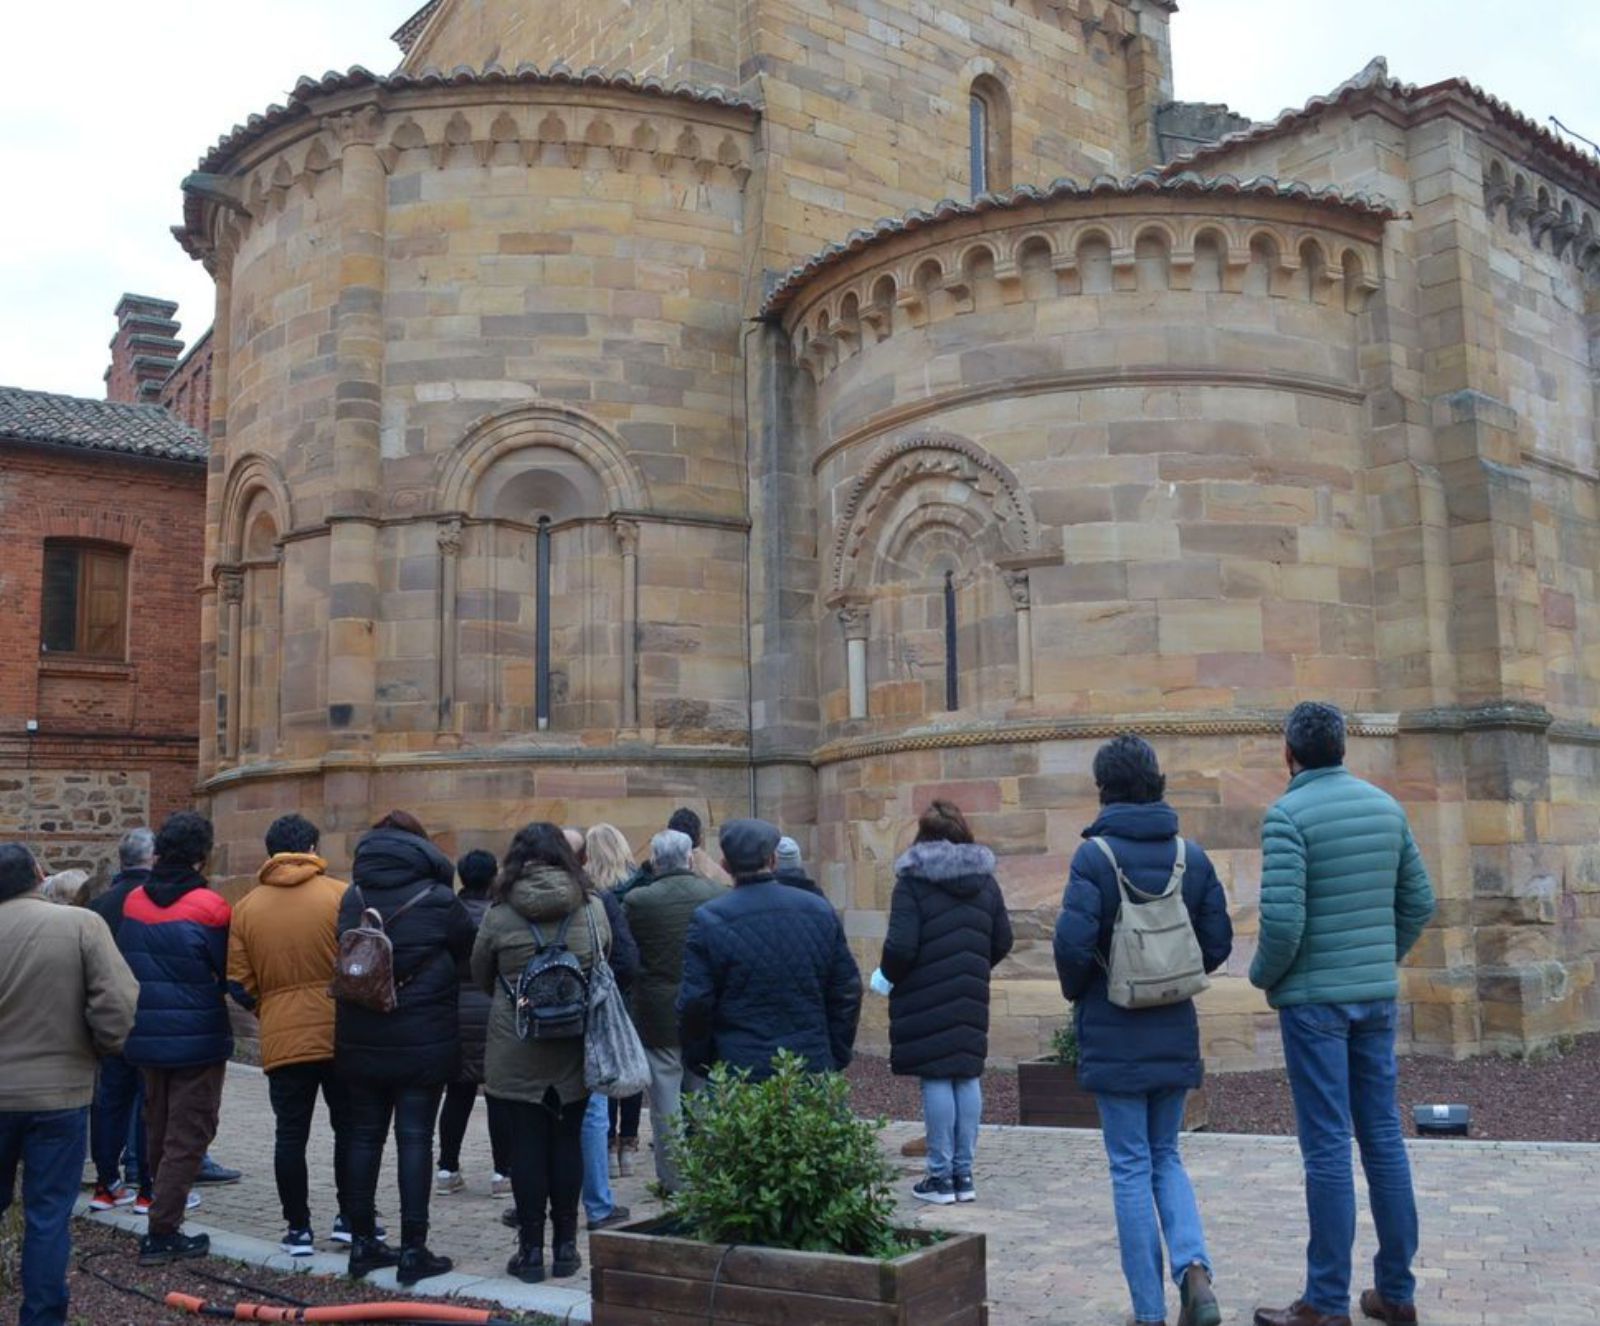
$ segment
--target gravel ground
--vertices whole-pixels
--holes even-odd
[[[1412,1108],[1418,1104],[1468,1104],[1472,1112],[1472,1138],[1486,1140],[1600,1142],[1600,1034],[1577,1038],[1563,1056],[1538,1062],[1492,1057],[1456,1062],[1439,1058],[1411,1057],[1401,1059],[1400,1094],[1408,1134],[1412,1134]],[[1219,1132],[1293,1134],[1293,1109],[1287,1082],[1281,1069],[1260,1072],[1210,1075],[1207,1082],[1211,1130]],[[884,1059],[860,1055],[847,1071],[858,1112],[907,1121],[921,1118],[920,1094],[916,1080],[892,1076]],[[1016,1072],[992,1068],[984,1076],[984,1122],[1014,1125],[1018,1119]]]
[[[182,1322],[198,1323],[203,1319],[147,1301],[103,1282],[83,1269],[84,1264],[119,1284],[136,1287],[159,1298],[175,1290],[229,1305],[240,1299],[284,1306],[290,1305],[259,1291],[275,1291],[296,1304],[331,1304],[378,1301],[428,1302],[341,1278],[279,1273],[214,1257],[145,1271],[136,1265],[137,1241],[133,1235],[91,1221],[77,1220],[71,1229],[74,1245],[69,1284],[68,1326],[178,1326]],[[465,1299],[451,1299],[454,1305],[495,1309],[498,1318],[534,1326],[552,1322],[550,1318],[514,1314],[491,1304]],[[210,1280],[207,1275],[249,1283],[249,1290]]]

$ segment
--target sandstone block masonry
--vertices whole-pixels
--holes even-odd
[[[1406,801],[1441,892],[1440,914],[1407,974],[1407,1037],[1424,1050],[1526,1049],[1600,1022],[1597,767],[1600,738],[1600,624],[1593,597],[1600,168],[1467,84],[1410,89],[1377,68],[1271,126],[1171,112],[1167,4],[1154,0],[858,5],[752,0],[585,5],[442,1],[405,32],[410,54],[395,76],[329,75],[223,140],[188,181],[183,240],[217,277],[201,680],[201,778],[227,875],[250,877],[267,820],[294,807],[320,818],[339,866],[364,825],[395,804],[417,811],[450,847],[499,846],[526,819],[614,820],[638,841],[682,801],[716,820],[755,809],[799,837],[869,968],[882,935],[895,857],[927,797],[955,796],[1001,855],[1000,878],[1023,939],[996,989],[996,1048],[1008,1058],[1038,1050],[1061,1016],[1047,939],[1078,832],[1092,811],[1091,756],[1100,739],[1133,727],[1158,741],[1176,808],[1225,869],[1241,937],[1232,968],[1203,1006],[1212,1061],[1250,1065],[1278,1054],[1272,1019],[1241,979],[1253,947],[1261,810],[1281,789],[1280,714],[1305,695],[1336,699],[1353,714],[1352,764]],[[1228,132],[1169,163],[1175,124]]]

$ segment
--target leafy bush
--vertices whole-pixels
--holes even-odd
[[[1079,1047],[1074,1021],[1070,1019],[1054,1031],[1051,1041],[1051,1058],[1057,1063],[1067,1066],[1075,1066],[1079,1058]]]
[[[810,1074],[803,1059],[784,1050],[775,1058],[773,1075],[760,1083],[718,1064],[702,1091],[686,1096],[672,1145],[683,1183],[673,1199],[674,1211],[693,1236],[712,1242],[884,1257],[903,1253],[892,1228],[894,1172],[880,1150],[875,1122],[856,1118],[850,1109],[848,1084],[840,1074]]]

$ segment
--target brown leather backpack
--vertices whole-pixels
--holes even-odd
[[[386,922],[378,909],[366,907],[359,888],[355,889],[357,902],[362,906],[359,924],[341,934],[334,972],[328,988],[329,996],[381,1013],[391,1013],[398,1005],[398,990],[407,982],[395,983],[393,944],[385,929],[423,899],[432,888],[430,884],[424,886],[396,910]]]

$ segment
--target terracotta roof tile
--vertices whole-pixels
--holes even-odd
[[[428,0],[414,13],[390,37],[404,53],[408,54],[430,19],[440,6],[444,0]]]
[[[873,227],[854,230],[841,242],[830,245],[784,274],[769,294],[761,312],[765,318],[779,314],[806,283],[826,269],[855,254],[893,238],[958,218],[1014,210],[1059,199],[1152,195],[1175,196],[1233,196],[1296,200],[1387,220],[1400,214],[1386,197],[1328,187],[1317,189],[1304,183],[1260,176],[1245,181],[1231,175],[1208,177],[1188,170],[1169,176],[1158,170],[1149,170],[1129,178],[1100,175],[1085,185],[1064,177],[1042,188],[1026,185],[1001,194],[984,193],[969,204],[946,198],[927,210],[916,209],[899,218],[879,220]]]
[[[1526,137],[1592,183],[1600,187],[1600,158],[1548,129],[1466,79],[1453,78],[1420,88],[1389,77],[1387,61],[1381,56],[1327,94],[1312,97],[1302,107],[1285,109],[1274,119],[1260,123],[1181,153],[1162,169],[1170,175],[1214,162],[1241,147],[1255,145],[1291,134],[1331,110],[1341,108],[1372,96],[1386,95],[1413,109],[1450,92],[1458,93],[1477,103],[1498,123]]]
[[[59,445],[123,453],[197,464],[205,463],[209,449],[204,436],[159,405],[122,403],[0,386],[0,440]]]

